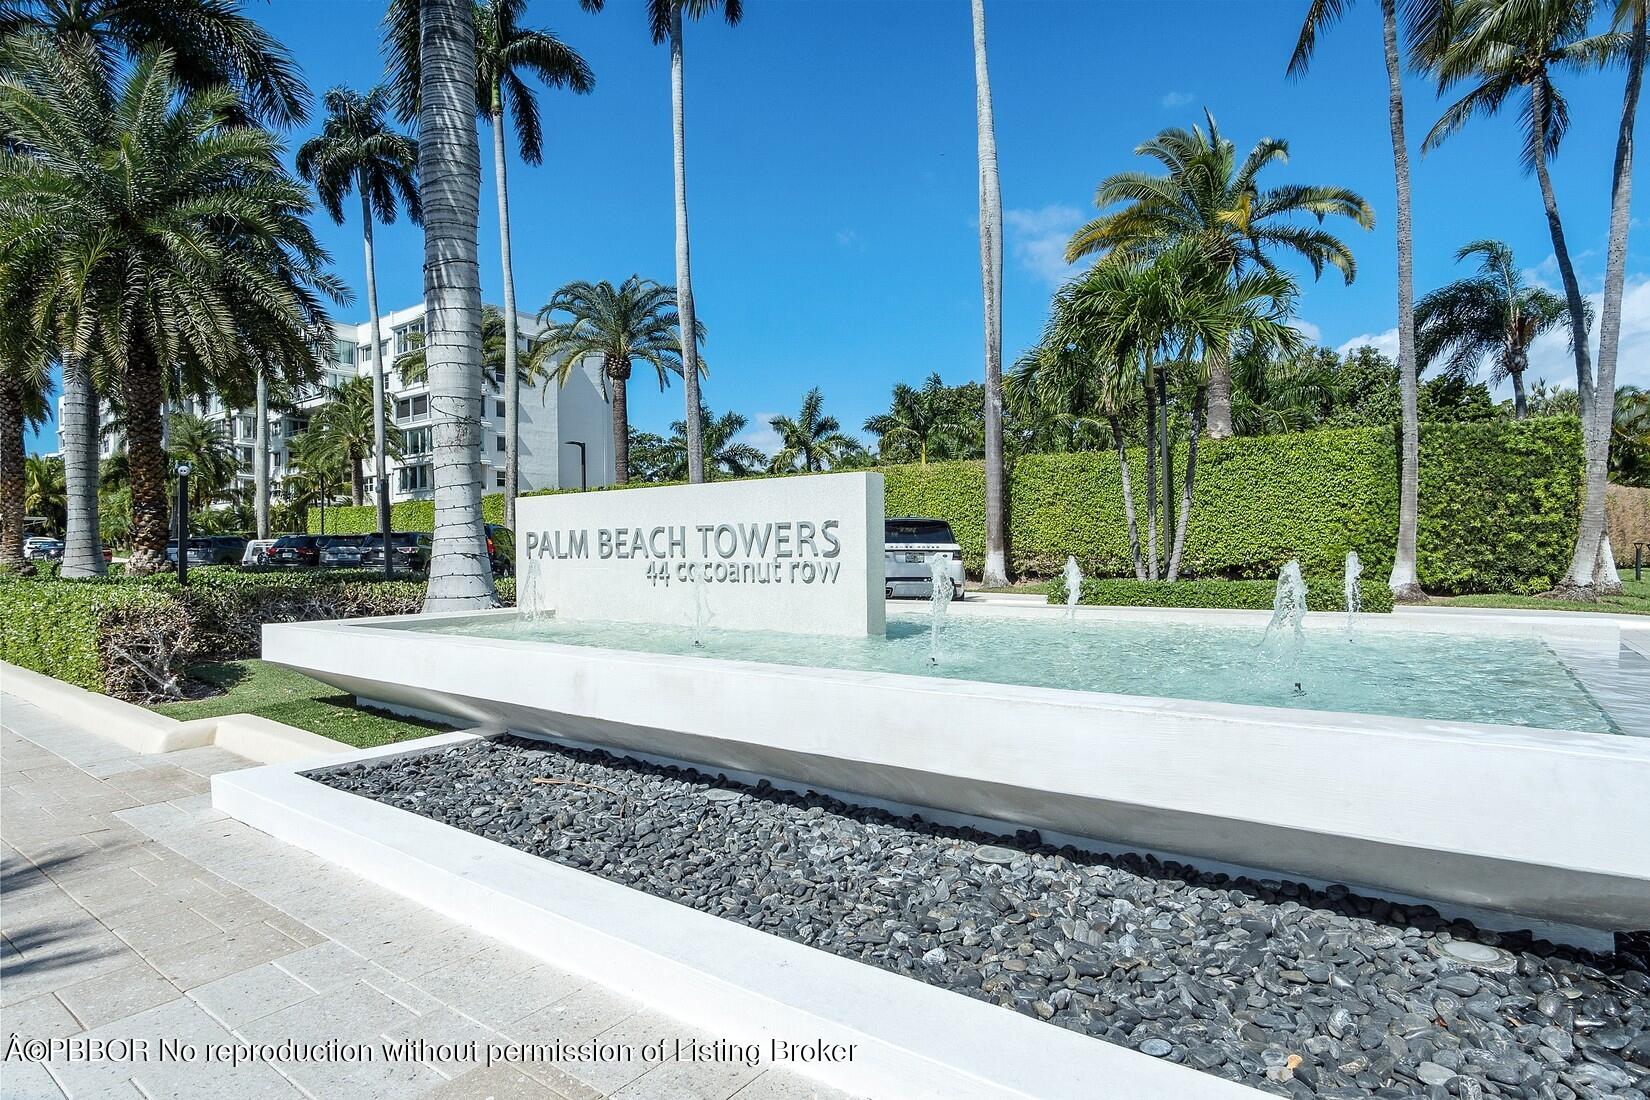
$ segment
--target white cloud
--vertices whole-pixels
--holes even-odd
[[[1037,209],[1009,209],[1004,214],[1008,240],[1013,257],[1024,267],[1052,285],[1059,285],[1072,275],[1076,267],[1065,262],[1064,252],[1072,234],[1084,221],[1083,213],[1075,207],[1062,204],[1051,204]]]
[[[736,438],[736,442],[752,446],[770,457],[782,448],[783,444],[779,433],[773,429],[770,422],[773,418],[784,414],[769,411],[752,414],[746,429]]]
[[[1337,353],[1343,356],[1361,347],[1370,346],[1391,358],[1396,359],[1398,347],[1398,328],[1394,327],[1380,333],[1366,333],[1352,338],[1337,347]]]
[[[1319,326],[1309,321],[1302,319],[1295,319],[1294,326],[1309,343],[1316,344],[1321,340],[1322,333]]]
[[[836,243],[841,247],[863,252],[865,248],[864,244],[857,230],[853,229],[836,230],[835,237]]]
[[[1190,92],[1172,91],[1161,97],[1160,104],[1165,109],[1172,109],[1190,104],[1196,97]]]

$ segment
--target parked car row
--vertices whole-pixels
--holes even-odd
[[[62,560],[65,550],[65,543],[60,539],[44,536],[33,536],[24,540],[23,555],[26,560]],[[105,544],[101,549],[105,563],[112,561],[113,549]]]
[[[383,539],[381,535],[294,535],[246,544],[241,560],[243,565],[257,565],[281,568],[354,568],[381,569],[383,565]],[[397,569],[420,573],[428,568],[432,546],[431,534],[422,532],[391,533],[391,547]],[[514,569],[514,544],[512,532],[507,528],[489,524],[486,528],[487,550],[493,572],[499,576]]]

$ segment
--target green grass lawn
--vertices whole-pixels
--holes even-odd
[[[221,687],[224,693],[200,699],[160,704],[151,709],[183,721],[239,713],[248,713],[303,729],[361,749],[424,736],[454,728],[355,706],[352,696],[339,694],[337,689],[296,672],[255,659],[194,666],[189,677]]]
[[[1623,580],[1623,595],[1603,598],[1591,603],[1564,601],[1532,596],[1493,594],[1435,598],[1432,603],[1447,606],[1523,609],[1546,611],[1577,611],[1582,612],[1650,615],[1650,580],[1635,582],[1630,579],[1630,572]]]

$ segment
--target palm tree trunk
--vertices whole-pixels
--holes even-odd
[[[256,537],[262,539],[269,538],[270,518],[270,448],[268,379],[264,370],[259,369],[256,379],[255,397],[254,456],[254,512]]]
[[[1514,394],[1514,406],[1515,420],[1523,420],[1527,418],[1528,412],[1527,400],[1523,380],[1523,372],[1521,369],[1516,371],[1508,371],[1513,386]]]
[[[1002,336],[1001,332],[1003,251],[1002,246],[1002,206],[987,58],[984,0],[972,0],[973,51],[976,85],[976,114],[979,174],[980,246],[984,328],[985,382],[984,441],[987,553],[981,582],[990,588],[1008,584],[1006,569],[1006,485],[1002,430]]]
[[[1426,599],[1418,579],[1417,556],[1419,435],[1417,367],[1416,363],[1413,276],[1413,232],[1410,173],[1397,35],[1396,0],[1382,0],[1384,54],[1388,80],[1388,108],[1395,180],[1398,313],[1398,361],[1401,404],[1399,478],[1399,508],[1397,542],[1388,584],[1396,600],[1409,603]]]
[[[33,573],[32,565],[23,556],[26,505],[25,434],[22,383],[10,368],[0,364],[0,572]]]
[[[1162,507],[1163,515],[1162,544],[1165,557],[1165,573],[1175,525],[1173,454],[1173,442],[1170,434],[1168,416],[1167,371],[1166,365],[1159,365],[1157,372],[1157,428],[1162,470]]]
[[[369,316],[373,398],[375,500],[377,511],[377,526],[382,542],[385,575],[393,575],[394,564],[387,473],[387,450],[385,424],[387,409],[387,389],[380,332],[380,317],[377,293],[373,215],[364,178],[358,185],[362,202],[364,262]]]
[[[1167,578],[1171,582],[1178,579],[1193,498],[1198,442],[1203,430],[1203,419],[1206,397],[1204,388],[1200,386],[1194,394],[1188,452],[1183,491]]]
[[[480,372],[481,303],[476,240],[480,184],[479,153],[474,121],[476,110],[474,16],[473,0],[420,0],[421,95],[419,161],[425,231],[426,358],[430,388],[434,477],[434,532],[424,609],[430,611],[497,606],[482,521],[480,442],[481,381]]]
[[[614,483],[619,484],[628,483],[628,453],[629,449],[627,388],[629,374],[628,363],[615,367],[607,368],[611,386],[612,400],[611,410],[614,454]]]
[[[365,504],[364,481],[364,460],[359,456],[355,456],[350,459],[351,471],[351,502],[353,506],[359,507]]]
[[[61,437],[67,505],[65,548],[60,573],[64,577],[102,576],[106,570],[101,548],[98,506],[98,441],[99,415],[89,365],[83,358],[64,353],[63,358],[63,391]]]
[[[1612,178],[1612,196],[1604,291],[1600,314],[1600,338],[1594,408],[1582,407],[1586,459],[1583,504],[1575,551],[1562,588],[1572,591],[1591,588],[1594,594],[1621,592],[1608,542],[1605,513],[1609,448],[1613,423],[1615,387],[1632,186],[1633,134],[1646,54],[1646,0],[1633,3],[1627,79]],[[1584,370],[1586,339],[1579,336],[1571,341],[1577,350],[1578,371]],[[1557,215],[1554,207],[1548,216],[1558,242]],[[1544,198],[1550,190],[1543,165],[1537,164],[1543,175]],[[1608,569],[1601,577],[1597,565],[1607,561]],[[1577,312],[1572,302],[1572,326]],[[1585,332],[1583,327],[1573,327],[1573,332]]]
[[[1232,420],[1232,377],[1229,363],[1211,364],[1207,389],[1207,433],[1210,439],[1226,439],[1234,434]]]
[[[503,281],[505,337],[504,362],[504,391],[507,396],[505,432],[506,444],[504,502],[505,526],[514,529],[516,497],[519,491],[519,415],[518,320],[511,248],[505,138],[503,131],[504,120],[501,97],[495,87],[491,110],[494,164],[499,218],[500,247]]]
[[[670,45],[674,165],[676,293],[682,348],[685,412],[685,437],[689,483],[701,483],[704,478],[702,428],[700,417],[699,367],[696,338],[697,326],[695,305],[692,293],[685,167],[684,84],[683,65],[683,23],[680,3],[672,3]]]
[[[1158,456],[1156,398],[1153,367],[1149,360],[1146,364],[1144,384],[1147,490],[1148,579],[1155,581],[1160,577],[1158,553],[1158,489],[1157,460]]]
[[[1136,511],[1132,494],[1131,474],[1125,441],[1119,419],[1115,416],[1107,417],[1119,461],[1121,488],[1125,511],[1131,562],[1136,579],[1142,581],[1148,579],[1141,554],[1139,532]]]
[[[165,552],[170,533],[170,518],[167,493],[169,459],[164,445],[163,388],[160,370],[149,347],[140,343],[131,349],[123,376],[125,432],[131,487],[130,555],[126,568],[128,574],[141,576],[172,569]]]

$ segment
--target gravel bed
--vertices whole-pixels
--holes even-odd
[[[1434,910],[1284,881],[1235,879],[1178,864],[1050,847],[1031,830],[1006,838],[762,785],[749,788],[693,771],[502,736],[415,756],[330,769],[311,778],[712,914],[1031,1015],[1057,1025],[1284,1095],[1322,1098],[1650,1097],[1650,977],[1621,955],[1601,956],[1440,918]],[[1467,967],[1442,953],[1465,942],[1501,947],[1499,970]]]

